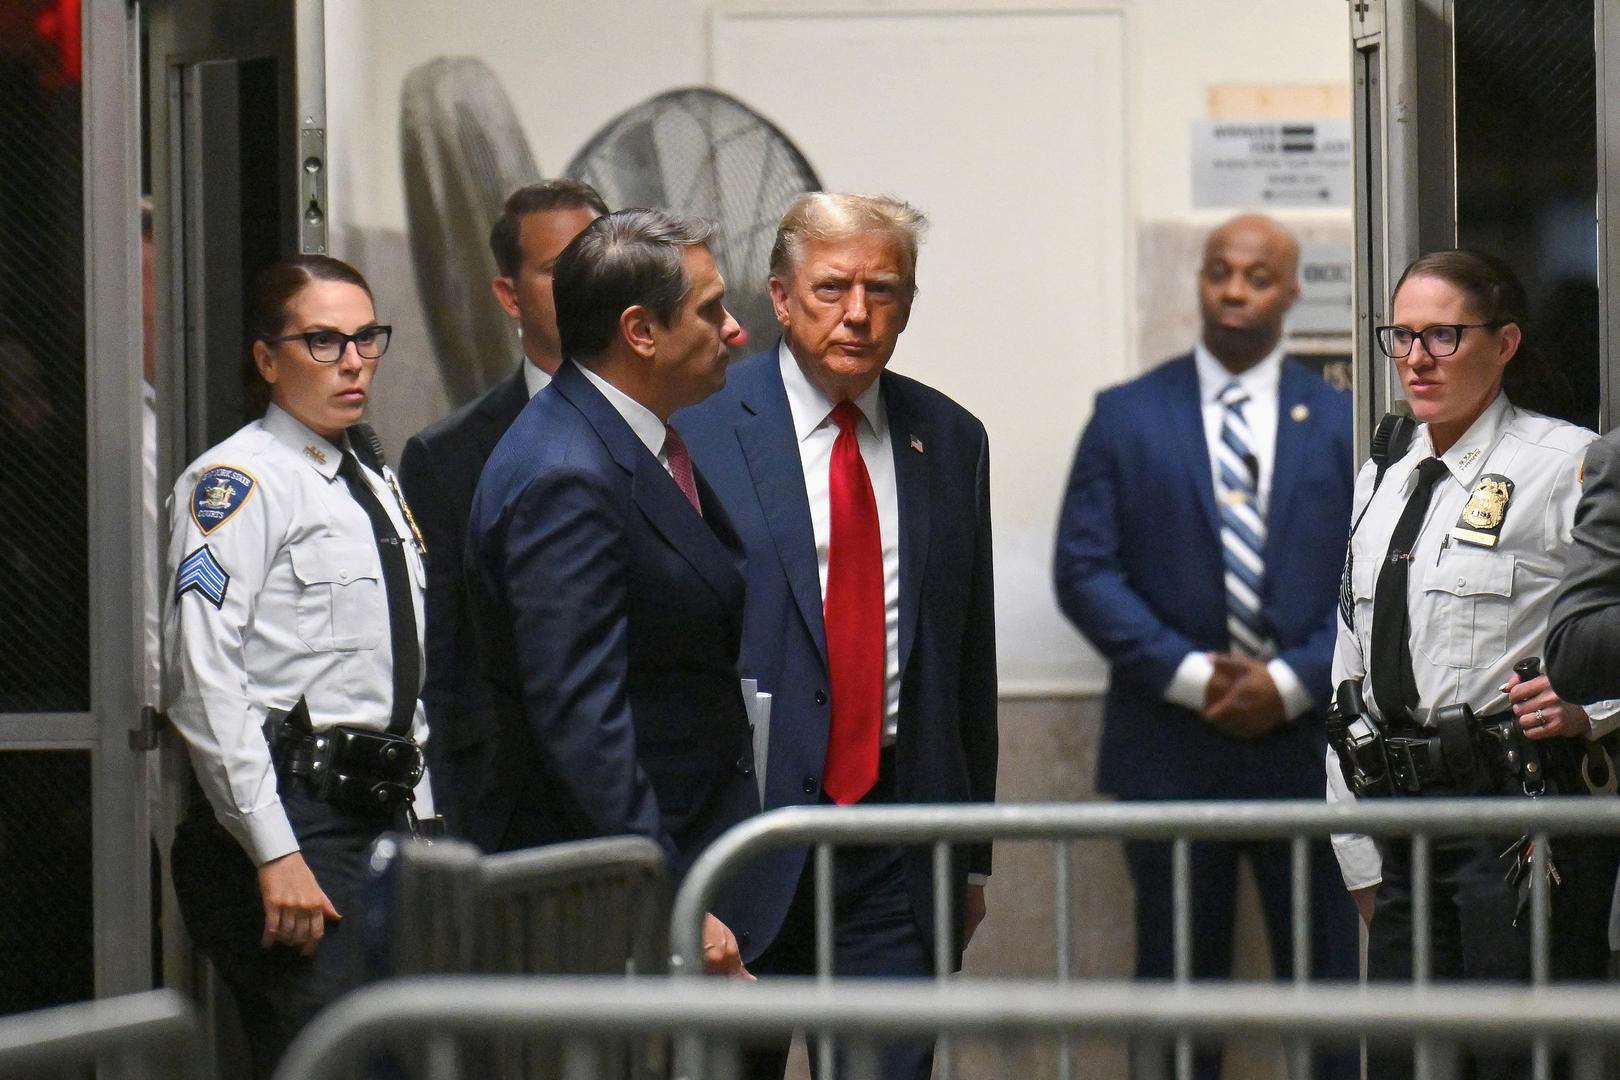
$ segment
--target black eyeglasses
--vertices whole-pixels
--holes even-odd
[[[1478,324],[1437,324],[1418,331],[1403,326],[1393,325],[1375,327],[1375,334],[1380,350],[1391,359],[1403,359],[1410,355],[1414,340],[1421,340],[1426,353],[1432,358],[1441,358],[1452,355],[1457,351],[1464,331],[1477,328],[1498,328],[1506,324],[1501,322],[1489,322]]]
[[[388,347],[391,335],[391,326],[385,325],[366,326],[350,336],[335,330],[319,330],[264,339],[271,343],[282,343],[298,340],[303,340],[312,359],[319,363],[328,364],[339,361],[348,345],[352,342],[359,358],[373,360],[382,357]]]

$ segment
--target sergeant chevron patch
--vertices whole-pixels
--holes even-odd
[[[1339,613],[1346,629],[1354,630],[1354,620],[1355,598],[1352,584],[1353,562],[1353,552],[1347,544],[1346,560],[1341,579],[1339,597]]]
[[[213,555],[209,546],[205,544],[192,552],[180,563],[177,574],[175,599],[177,603],[187,592],[195,592],[218,609],[222,607],[230,579]]]

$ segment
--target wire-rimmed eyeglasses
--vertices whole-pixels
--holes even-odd
[[[334,330],[319,330],[264,339],[270,343],[282,343],[298,340],[303,341],[312,359],[318,363],[329,364],[339,361],[351,341],[359,358],[373,360],[380,358],[388,347],[392,328],[388,325],[373,325],[362,328],[351,335]]]
[[[1496,329],[1506,324],[1500,322],[1488,322],[1476,324],[1436,324],[1419,331],[1399,325],[1377,326],[1375,334],[1380,350],[1391,359],[1403,359],[1410,355],[1414,341],[1421,340],[1425,351],[1431,358],[1442,358],[1454,354],[1459,347],[1463,332],[1469,329],[1484,328]]]

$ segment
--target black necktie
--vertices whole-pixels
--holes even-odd
[[[1429,456],[1417,467],[1417,483],[1390,537],[1385,564],[1380,570],[1375,588],[1371,642],[1371,670],[1376,698],[1386,721],[1408,721],[1418,699],[1410,647],[1410,623],[1408,607],[1408,586],[1411,550],[1426,516],[1436,481],[1450,471],[1440,459]]]
[[[393,704],[388,731],[400,735],[410,734],[420,677],[420,658],[413,596],[403,543],[386,511],[362,475],[360,465],[352,453],[344,452],[337,473],[346,483],[350,492],[370,519],[381,561],[389,615],[393,681]]]

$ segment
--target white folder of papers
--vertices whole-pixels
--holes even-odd
[[[768,757],[772,694],[758,691],[758,680],[743,678],[741,682],[742,695],[752,734],[754,771],[762,808],[765,802],[766,776]]]

